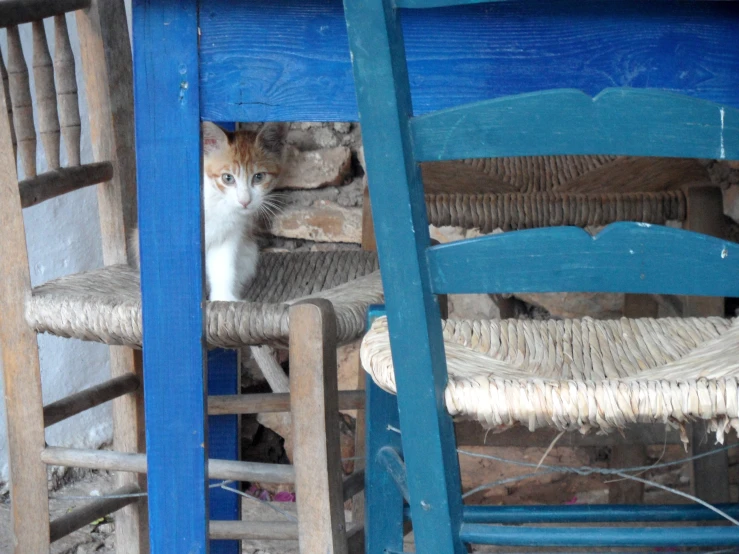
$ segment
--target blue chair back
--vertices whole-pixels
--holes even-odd
[[[616,223],[594,237],[579,228],[567,227],[526,230],[431,247],[419,162],[497,156],[602,154],[730,159],[739,159],[739,106],[730,87],[710,101],[693,86],[680,90],[671,79],[668,91],[656,88],[609,88],[592,97],[578,90],[556,89],[491,99],[414,116],[401,21],[403,10],[482,3],[478,1],[405,0],[344,0],[345,12],[369,184],[397,386],[403,462],[406,468],[410,510],[418,552],[466,552],[463,539],[481,539],[465,529],[453,424],[443,405],[447,377],[437,295],[448,293],[480,293],[585,291],[739,296],[739,245],[688,231],[637,223]],[[386,507],[377,525],[368,522],[368,552],[402,551],[402,533],[398,535],[397,508]],[[367,482],[369,515],[375,505],[396,505],[400,497],[386,482]],[[370,422],[370,430],[389,444],[394,440],[379,424]],[[739,48],[724,53],[726,67],[737,67]],[[380,391],[370,387],[369,402],[392,404]],[[661,54],[674,54],[678,49],[666,39]],[[739,74],[723,75],[739,91]],[[645,25],[658,25],[659,15],[645,18]],[[692,61],[699,65],[701,52],[696,43]],[[725,17],[716,16],[710,23],[725,26]],[[608,3],[599,3],[603,18],[608,16]],[[660,3],[660,10],[670,11],[672,3]],[[733,23],[739,22],[739,10],[733,9]],[[542,89],[547,89],[546,76],[541,78]],[[375,460],[368,460],[369,475]]]

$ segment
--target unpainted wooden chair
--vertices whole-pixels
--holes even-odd
[[[16,554],[48,552],[50,543],[115,510],[117,551],[129,554],[149,551],[145,474],[146,470],[141,359],[142,326],[139,273],[128,264],[127,237],[137,218],[130,45],[123,0],[71,0],[53,3],[40,1],[4,2],[0,7],[0,24],[8,30],[7,72],[4,60],[0,60],[3,82],[0,110],[9,116],[0,118],[1,163],[0,214],[3,230],[0,270],[0,330],[9,438],[12,512]],[[247,290],[248,303],[208,303],[204,332],[211,347],[232,348],[264,344],[291,350],[291,394],[211,396],[208,408],[211,415],[293,411],[297,465],[275,465],[223,460],[209,460],[209,478],[224,480],[295,483],[304,502],[298,502],[299,522],[271,525],[241,521],[210,521],[211,539],[300,538],[302,551],[315,551],[315,544],[331,544],[332,551],[345,552],[363,539],[361,524],[346,531],[343,502],[363,489],[361,472],[342,482],[338,429],[338,405],[351,410],[363,405],[363,395],[352,391],[339,397],[336,390],[336,344],[361,336],[367,306],[382,299],[375,255],[361,252],[264,254],[257,277]],[[22,209],[90,185],[97,185],[105,267],[67,276],[31,288]],[[111,348],[111,380],[43,407],[36,333],[45,333],[108,344]],[[49,523],[46,465],[103,469],[121,472],[121,485],[116,493]],[[113,399],[114,429],[113,452],[45,446],[44,428]],[[80,41],[95,163],[80,164],[80,119],[73,57],[65,17],[70,11],[75,13]],[[37,119],[35,123],[28,74],[17,25],[32,24]],[[41,138],[50,171],[36,175],[36,132]],[[53,62],[42,20],[53,16],[55,25]],[[68,166],[60,167],[60,135],[67,151]],[[19,182],[16,167],[16,147],[26,177]]]
[[[50,543],[115,510],[118,551],[134,554],[148,551],[146,501],[134,495],[145,489],[145,480],[135,474],[119,474],[118,498],[103,498],[50,522],[47,489],[47,464],[75,465],[61,450],[45,446],[44,428],[113,399],[114,447],[121,457],[144,451],[143,407],[140,386],[140,356],[128,347],[111,347],[111,380],[43,407],[36,331],[26,319],[32,296],[22,210],[68,192],[97,184],[105,264],[127,263],[125,233],[135,221],[135,172],[130,47],[123,1],[56,1],[4,2],[0,7],[0,25],[7,30],[7,65],[0,59],[3,86],[0,108],[0,154],[0,219],[3,229],[0,269],[0,335],[8,428],[11,504],[16,554],[49,552]],[[80,163],[80,120],[75,67],[65,14],[75,12],[82,53],[82,61],[95,163]],[[32,25],[37,126],[34,122],[28,71],[17,26],[28,23]],[[108,452],[89,451],[84,466],[105,469]],[[49,171],[37,175],[37,130],[40,135]],[[54,17],[54,45],[52,61],[43,20]],[[66,149],[67,167],[60,166],[60,135]],[[17,179],[16,153],[20,155],[25,180]],[[145,464],[143,453],[136,459]]]
[[[580,154],[736,159],[739,155],[739,109],[658,90],[608,89],[593,99],[578,91],[562,90],[500,98],[414,117],[400,21],[401,10],[476,3],[472,1],[402,0],[344,1],[387,310],[377,311],[362,347],[362,361],[368,373],[366,528],[368,553],[403,551],[403,517],[411,519],[418,552],[466,552],[466,544],[541,546],[714,546],[739,544],[737,527],[626,528],[520,527],[524,523],[645,522],[716,519],[715,513],[703,508],[628,507],[624,512],[605,505],[580,508],[463,506],[452,417],[474,418],[493,429],[554,427],[565,431],[611,431],[650,422],[682,426],[693,420],[704,422],[719,437],[739,423],[737,322],[718,317],[626,318],[615,321],[572,320],[556,321],[442,321],[438,294],[589,291],[719,297],[739,294],[739,246],[719,238],[647,223],[613,223],[595,237],[574,227],[532,229],[435,246],[431,245],[419,162],[531,155]],[[716,202],[713,190],[687,190],[700,211],[701,193]],[[733,514],[736,506],[721,506]],[[710,234],[709,223],[699,231]]]

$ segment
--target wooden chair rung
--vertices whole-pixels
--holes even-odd
[[[50,404],[44,407],[44,426],[48,427],[82,412],[124,395],[138,390],[140,386],[140,380],[136,375],[130,374],[111,379],[105,382],[82,391]]]
[[[88,8],[91,2],[90,0],[56,0],[52,2],[45,0],[5,0],[0,3],[0,26],[5,27],[36,21],[49,17],[65,13]]]
[[[365,470],[359,470],[346,477],[343,482],[343,498],[345,502],[357,494],[364,490],[365,482]]]
[[[95,469],[100,469],[110,471],[125,471],[137,473],[147,473],[146,455],[89,449],[82,449],[55,447],[47,447],[41,453],[41,460],[48,465],[54,465]],[[217,479],[239,481],[255,481],[268,483],[291,484],[295,482],[295,475],[294,466],[285,464],[272,464],[212,459],[208,463],[208,474],[211,479]]]
[[[263,522],[241,521],[221,521],[213,520],[209,522],[209,537],[213,540],[225,540],[229,539],[236,540],[298,540],[298,528],[297,523],[289,522]]]
[[[290,393],[261,393],[259,394],[212,396],[208,398],[208,415],[249,414],[273,412],[290,412]],[[349,410],[364,409],[364,391],[358,390],[339,391],[338,402],[340,410]]]
[[[50,537],[52,542],[56,541],[87,525],[128,505],[136,502],[139,498],[135,496],[127,496],[141,492],[137,485],[129,485],[117,489],[112,492],[111,497],[94,500],[87,505],[64,515],[51,522],[50,527]],[[112,496],[120,496],[118,498]]]
[[[73,167],[59,168],[19,182],[19,185],[22,207],[27,208],[63,194],[108,181],[113,177],[114,170],[111,162],[99,162]]]

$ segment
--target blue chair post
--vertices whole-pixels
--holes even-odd
[[[403,550],[404,498],[396,482],[385,469],[377,457],[381,449],[388,446],[400,452],[402,447],[398,430],[400,425],[399,421],[397,400],[395,396],[382,390],[367,376],[365,405],[368,425],[366,431],[365,501],[366,505],[365,522],[365,549],[366,553]],[[374,318],[385,313],[377,307],[371,307],[367,317],[370,324]]]
[[[140,229],[144,377],[151,552],[157,554],[206,553],[208,549],[208,489],[206,481],[205,364],[203,325],[203,282],[201,220],[201,175],[198,31],[198,0],[171,2],[133,0],[133,14],[137,172]]]
[[[240,385],[238,361],[238,354],[237,350],[215,349],[208,353],[208,376],[207,383],[209,396],[240,394]],[[208,450],[211,458],[229,460],[240,460],[239,416],[234,414],[208,416]],[[209,514],[211,520],[241,520],[241,497],[235,493],[224,489],[214,488],[209,493]],[[235,540],[210,541],[210,554],[241,554],[241,541]],[[231,487],[239,489],[240,483],[230,483]],[[211,485],[221,480],[210,480]]]
[[[463,554],[467,550],[459,538],[462,508],[459,467],[455,445],[453,422],[444,407],[444,393],[447,379],[438,300],[431,292],[425,250],[430,244],[424,194],[419,167],[412,158],[408,120],[412,114],[408,76],[405,64],[397,61],[404,58],[404,48],[398,13],[390,2],[358,2],[346,0],[345,5],[347,25],[352,53],[366,162],[370,179],[370,193],[373,210],[388,217],[375,217],[375,229],[388,317],[393,334],[393,361],[402,371],[397,372],[399,411],[405,460],[409,474],[410,508],[413,517],[417,551]],[[366,509],[368,514],[384,509],[369,500]],[[386,86],[372,86],[373,81]]]

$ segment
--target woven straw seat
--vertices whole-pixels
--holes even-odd
[[[443,321],[443,325],[449,377],[446,393],[446,405],[451,415],[476,419],[488,428],[504,428],[522,424],[531,430],[552,425],[561,430],[597,430],[608,432],[638,422],[656,422],[682,424],[694,419],[707,420],[721,442],[728,427],[739,429],[739,319],[715,318],[681,318],[645,319],[532,321],[528,320]],[[375,321],[361,346],[361,363],[381,388],[394,393],[396,389],[386,321],[383,316]]]
[[[247,302],[207,302],[205,327],[206,339],[211,346],[231,348],[247,345],[262,344],[286,347],[289,330],[289,305],[304,298],[326,298],[332,302],[336,311],[338,340],[343,342],[358,337],[364,330],[366,309],[369,304],[383,301],[376,254],[360,251],[262,253],[257,276],[246,291]],[[142,335],[140,288],[138,271],[127,266],[116,265],[51,281],[35,288],[26,306],[26,319],[35,331],[115,345],[141,347]]]

